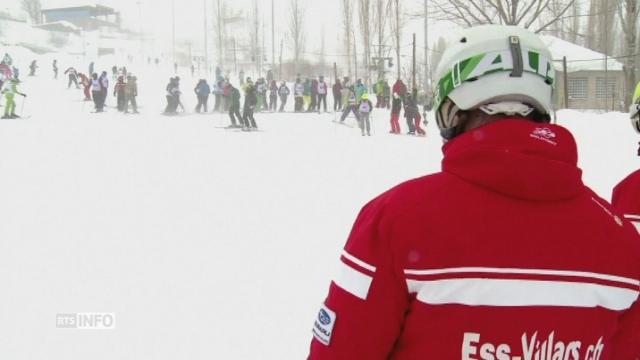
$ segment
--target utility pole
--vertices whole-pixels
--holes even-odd
[[[417,34],[413,33],[413,42],[412,46],[413,48],[413,52],[412,59],[413,57],[412,68],[412,78],[413,90],[417,90],[416,77],[416,35]]]
[[[283,79],[282,78],[282,64],[283,46],[283,39],[281,39],[280,46],[279,64],[279,78]]]
[[[272,0],[271,5],[271,13],[272,33],[272,71],[274,71],[275,67],[275,10],[274,1],[276,0]]]
[[[237,73],[237,55],[236,44],[236,40],[234,36],[233,41],[233,45],[234,63],[234,73],[238,74]]]
[[[609,112],[608,111],[608,94],[609,90],[608,77],[608,41],[609,19],[609,1],[605,0],[604,8],[605,10],[605,17],[604,21],[605,25],[604,38],[604,68],[605,72],[604,77],[605,105],[605,111]]]
[[[429,53],[428,49],[429,45],[428,36],[428,0],[424,0],[424,57],[425,55],[424,64],[424,89],[426,90],[430,87],[429,64]]]
[[[172,0],[172,60],[173,64],[172,65],[176,63],[175,44],[175,0]]]
[[[384,61],[382,58],[383,54],[384,28],[382,19],[383,15],[383,0],[378,0],[378,20],[377,18],[379,28],[378,29],[378,81],[384,77]]]
[[[205,74],[208,74],[208,34],[207,13],[207,0],[203,0],[203,4],[204,10],[203,14],[204,16],[204,54],[205,70]]]

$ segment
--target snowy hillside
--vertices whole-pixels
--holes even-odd
[[[256,114],[262,132],[244,133],[221,129],[229,123],[225,114],[161,117],[166,77],[153,69],[139,72],[141,115],[123,116],[112,108],[105,114],[90,114],[92,104],[81,102],[81,90],[67,90],[64,76],[54,82],[47,63],[37,78],[27,78],[22,90],[29,94],[22,112],[32,118],[0,121],[0,286],[3,292],[0,302],[0,359],[106,359],[304,359],[311,336],[311,325],[337,264],[339,253],[359,208],[369,199],[401,181],[439,170],[441,140],[431,118],[427,138],[389,135],[387,111],[374,112],[373,137],[361,137],[358,130],[332,123],[334,114]],[[578,140],[586,182],[607,199],[613,185],[640,165],[636,155],[636,138],[624,113],[601,114],[561,111],[557,120],[574,131]],[[88,331],[55,328],[56,313],[91,312],[115,312],[117,329]],[[196,82],[185,75],[183,85],[188,110],[196,103],[191,91]]]

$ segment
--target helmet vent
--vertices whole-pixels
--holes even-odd
[[[464,37],[460,40],[460,43],[467,43],[467,39],[468,38]]]

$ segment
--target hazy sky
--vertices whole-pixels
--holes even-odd
[[[166,38],[170,42],[172,27],[172,0],[95,0],[86,2],[75,0],[42,0],[43,8],[82,5],[97,3],[116,8],[121,12],[126,23],[134,30],[139,29],[141,19],[143,29],[161,38]],[[307,36],[306,47],[307,57],[313,57],[312,53],[318,53],[320,46],[321,32],[324,28],[326,43],[326,52],[330,61],[332,54],[343,54],[343,47],[339,37],[341,22],[341,0],[301,0],[306,8],[306,24]],[[188,39],[198,44],[202,44],[204,23],[203,14],[205,1],[208,13],[213,14],[213,7],[218,0],[175,0],[176,32],[177,39]],[[285,58],[289,52],[286,45],[286,35],[290,15],[289,6],[290,0],[275,0],[276,45],[279,45],[281,38],[285,37]],[[260,11],[264,16],[266,39],[266,47],[269,54],[271,47],[271,0],[258,0]],[[418,19],[410,22],[404,37],[406,43],[410,43],[411,32],[417,32],[419,47],[423,42],[423,30],[422,21]],[[244,10],[247,15],[248,22],[252,7],[252,0],[220,0],[239,10]],[[422,8],[422,0],[403,0],[405,12],[420,12]],[[429,36],[435,40],[438,36],[434,33]],[[354,5],[358,2],[353,0]]]

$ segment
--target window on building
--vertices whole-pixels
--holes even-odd
[[[588,78],[568,78],[568,93],[570,99],[588,99]]]
[[[617,82],[615,78],[608,78],[607,80],[608,86],[608,90],[605,86],[605,77],[597,77],[596,80],[596,98],[598,99],[611,98],[616,96],[615,92],[617,87]]]

